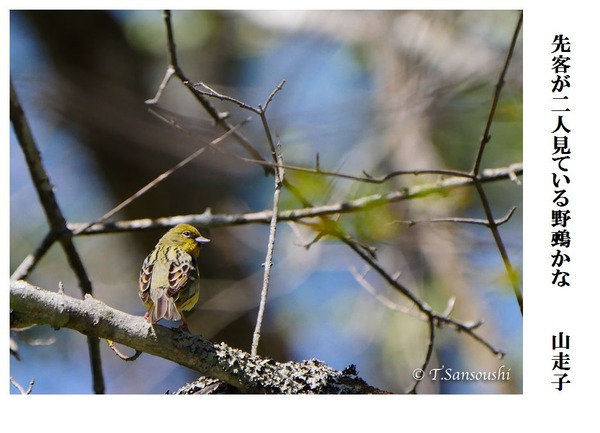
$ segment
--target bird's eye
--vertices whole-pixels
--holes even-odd
[[[188,237],[188,238],[192,236],[191,235],[190,231],[184,231],[183,234],[183,236]]]

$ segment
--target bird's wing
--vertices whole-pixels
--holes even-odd
[[[143,303],[147,305],[150,300],[150,286],[152,278],[152,273],[154,266],[154,262],[150,259],[149,255],[144,261],[140,272],[139,281],[139,295]]]
[[[190,284],[198,277],[198,273],[194,259],[190,255],[185,254],[170,264],[168,279],[169,287],[167,291],[168,296],[176,299],[179,293]]]

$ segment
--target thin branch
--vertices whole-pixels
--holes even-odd
[[[284,172],[282,168],[275,168],[275,185],[273,197],[273,206],[271,214],[269,236],[266,257],[263,265],[264,269],[263,281],[259,306],[251,348],[251,353],[254,357],[257,353],[260,339],[262,325],[268,294],[278,218],[280,193],[284,180]],[[259,115],[271,152],[274,164],[283,164],[283,160],[280,145],[275,146],[273,138],[267,118],[266,114],[266,110],[276,93],[280,91],[286,81],[282,81],[271,93],[265,101],[264,108],[260,105],[256,108],[234,98],[220,93],[212,89],[204,83],[192,84],[188,82],[183,82],[195,92],[201,96],[213,97],[236,104],[240,107]],[[205,91],[196,88],[201,86]]]
[[[435,337],[435,320],[434,316],[429,316],[427,321],[428,323],[428,344],[426,354],[423,362],[420,368],[420,371],[425,371],[430,361],[433,354],[434,345]],[[416,389],[419,383],[420,383],[420,379],[415,379],[413,387],[409,390],[408,394],[416,394]]]
[[[472,171],[472,175],[478,175],[480,170],[483,155],[486,145],[491,140],[490,130],[495,114],[500,95],[505,82],[505,77],[512,58],[518,37],[521,29],[523,17],[523,13],[521,10],[519,17],[505,61],[497,83],[487,119],[486,125],[481,140],[480,145]]]
[[[291,165],[277,165],[271,162],[262,160],[255,160],[239,156],[234,154],[235,157],[246,162],[276,168],[283,168],[287,170],[302,172],[318,175],[328,176],[351,180],[360,182],[376,184],[382,184],[396,177],[411,175],[415,176],[422,175],[429,175],[452,176],[471,178],[474,176],[470,173],[457,170],[443,169],[402,170],[393,171],[385,175],[377,177],[372,176],[363,171],[363,176],[354,175],[346,173],[342,173],[337,171],[330,171],[321,169],[318,157],[315,168],[306,167]]]
[[[488,227],[492,233],[494,240],[499,251],[509,278],[512,287],[522,315],[523,313],[523,301],[522,294],[518,280],[518,276],[511,263],[503,241],[501,237],[488,200],[487,196],[483,187],[479,182],[474,182],[487,218],[489,223]]]
[[[163,17],[166,24],[167,34],[168,50],[170,62],[170,67],[176,70],[176,73],[180,73],[178,61],[177,57],[177,53],[173,31],[171,23],[171,15],[169,10],[163,10]]]
[[[200,95],[214,98],[218,99],[222,101],[227,101],[235,104],[239,106],[240,108],[248,110],[256,114],[260,115],[262,110],[230,96],[222,94],[218,92],[202,82],[196,83],[191,83],[186,81],[182,83],[190,88],[194,92]],[[201,87],[206,90],[199,89],[198,87]]]
[[[427,316],[420,312],[415,312],[414,308],[411,308],[404,306],[398,304],[376,290],[371,283],[366,280],[366,273],[359,273],[355,267],[350,267],[350,271],[357,282],[371,295],[380,303],[390,310],[402,313],[403,314],[409,315],[420,320],[427,320]]]
[[[373,176],[364,171],[362,176],[354,175],[337,171],[330,171],[321,169],[319,152],[316,155],[315,164],[315,168],[304,167],[286,164],[280,164],[262,159],[253,159],[241,156],[222,148],[215,148],[215,150],[228,155],[245,162],[275,169],[280,168],[288,170],[352,180],[360,182],[376,184],[382,184],[395,177],[411,175],[413,176],[426,175],[452,176],[470,178],[474,177],[473,173],[458,170],[444,169],[397,170],[378,177]],[[252,111],[260,113],[260,108],[255,108],[233,98],[231,98],[235,103]],[[176,122],[158,115],[158,113],[153,113],[169,124],[176,127],[181,128]],[[272,95],[282,86],[285,80],[273,91]],[[519,179],[514,176],[510,179],[518,183]],[[230,98],[224,95],[219,95],[225,98]]]
[[[483,322],[467,323],[460,322],[452,318],[436,313],[429,304],[422,300],[408,288],[400,283],[395,277],[391,275],[373,258],[366,254],[360,249],[356,248],[352,243],[348,243],[342,233],[328,233],[348,245],[354,251],[373,269],[392,287],[398,291],[412,302],[417,308],[421,312],[430,320],[433,320],[435,324],[443,324],[449,326],[457,331],[464,332],[472,338],[482,344],[496,356],[503,357],[504,353],[493,346],[483,338],[474,332]]]
[[[398,223],[407,224],[408,226],[412,226],[417,224],[428,223],[457,223],[477,225],[481,225],[485,226],[489,228],[491,226],[489,221],[485,219],[467,218],[453,217],[449,217],[445,218],[435,218],[431,219],[411,220],[397,220],[392,223]],[[502,225],[508,222],[516,210],[516,206],[513,206],[503,218],[494,221],[495,225],[498,226]]]
[[[170,11],[166,10],[163,13],[163,19],[165,20],[167,33],[167,47],[169,58],[169,64],[166,70],[165,75],[154,97],[145,101],[146,104],[150,105],[154,105],[158,103],[171,78],[175,75],[181,74],[178,64],[177,57],[177,52],[174,40],[173,31],[170,18]]]
[[[169,64],[168,69],[172,69],[176,77],[189,89],[191,93],[211,117],[216,124],[226,131],[233,130],[233,125],[227,121],[227,116],[217,110],[205,96],[198,93],[191,87],[185,84],[191,82],[181,69],[178,62],[177,53],[171,18],[171,12],[165,9],[163,16],[167,33],[167,39],[169,59]],[[232,136],[249,154],[253,159],[264,160],[260,154],[248,140],[238,131],[233,131]],[[157,96],[149,101],[153,104],[157,104],[162,92],[157,92]]]
[[[269,224],[272,217],[272,210],[267,210],[238,214],[213,214],[209,209],[202,214],[184,215],[152,219],[148,218],[133,220],[101,223],[92,225],[85,230],[80,230],[90,223],[69,223],[68,228],[79,235],[90,235],[121,232],[144,231],[170,227],[182,223],[187,223],[207,228],[224,227],[251,224]],[[473,186],[474,180],[467,178],[449,177],[436,183],[419,185],[405,188],[385,194],[375,194],[344,202],[279,211],[278,221],[299,221],[306,219],[359,211],[365,210],[390,203],[412,199],[437,193],[444,193],[455,188]],[[509,179],[514,173],[520,176],[523,172],[522,163],[517,163],[510,166],[484,170],[479,178],[479,182],[486,183]]]
[[[177,129],[191,135],[191,131],[184,127],[179,122],[172,118],[167,117],[166,115],[158,111],[156,107],[148,107],[148,112],[156,117],[160,120]]]
[[[253,356],[257,355],[258,346],[260,338],[263,318],[267,300],[274,249],[276,232],[278,220],[280,193],[283,181],[284,174],[282,169],[277,169],[275,177],[275,185],[273,197],[273,207],[271,217],[268,243],[266,256],[264,264],[264,274],[259,307],[251,348],[251,353]],[[279,164],[283,162],[280,145],[274,156]]]
[[[360,182],[376,184],[382,184],[395,177],[411,175],[413,176],[426,175],[452,176],[470,178],[474,177],[471,173],[458,170],[444,169],[399,170],[391,172],[385,175],[378,177],[374,177],[363,171],[363,176],[354,175],[337,171],[331,171],[320,169],[319,155],[317,155],[315,168],[304,167],[286,164],[279,165],[272,162],[242,157],[232,152],[219,148],[218,151],[234,157],[244,162],[251,163],[270,168],[282,168],[288,170],[308,173],[318,175],[347,179]]]
[[[348,242],[345,236],[341,233],[332,232],[327,234],[335,237],[350,247],[354,251],[390,285],[411,301],[422,313],[428,317],[433,314],[433,310],[426,302],[422,300],[409,289],[397,281],[397,279],[392,276],[383,269],[377,261],[365,253],[360,249],[356,248],[353,244]]]
[[[80,301],[65,294],[54,293],[31,285],[24,281],[12,281],[10,285],[11,327],[36,324],[71,329],[86,335],[108,340],[130,347],[135,350],[166,359],[233,386],[241,393],[273,393],[300,394],[335,393],[387,393],[369,385],[356,375],[356,370],[350,367],[342,371],[338,371],[315,359],[306,361],[281,363],[268,358],[259,357],[228,346],[224,343],[216,344],[200,336],[150,323],[140,316],[134,316],[112,308],[90,296]]]
[[[43,164],[42,159],[24,111],[22,107],[11,79],[10,84],[10,119],[22,150],[35,188],[45,213],[52,232],[56,235],[67,258],[68,263],[74,272],[78,280],[80,288],[84,294],[92,294],[92,286],[83,262],[76,249],[72,237],[72,233],[68,230],[66,220],[58,204],[49,178]],[[92,368],[93,386],[95,392],[101,394],[105,392],[105,387],[101,364],[101,358],[98,340],[89,336],[87,341],[90,354],[90,360]],[[42,251],[47,250],[49,239],[48,235],[33,258],[38,257]]]
[[[523,301],[522,294],[517,274],[512,266],[492,212],[487,196],[483,187],[479,180],[479,175],[482,158],[486,145],[490,140],[490,130],[495,114],[500,95],[505,82],[505,77],[511,60],[522,25],[523,16],[523,12],[521,11],[505,61],[496,86],[486,124],[472,173],[475,177],[475,186],[489,223],[489,228],[492,234],[503,261],[517,301],[522,315],[523,313]]]
[[[164,76],[163,80],[159,86],[156,95],[152,98],[145,101],[146,105],[153,105],[157,104],[168,84],[170,80],[176,72],[175,68],[170,65],[167,69]]]
[[[127,362],[132,362],[138,359],[139,357],[142,353],[141,351],[137,350],[135,352],[132,356],[128,356],[124,354],[116,347],[115,343],[111,340],[106,340],[107,343],[110,348],[116,355],[118,357],[123,360]]]
[[[9,279],[13,280],[26,279],[41,259],[48,251],[57,239],[59,234],[51,230],[46,235],[36,249],[24,259],[21,263],[15,270]]]
[[[33,387],[35,383],[35,379],[33,377],[31,380],[27,389],[26,391],[11,375],[10,377],[10,381],[13,386],[23,395],[28,395],[32,393]]]
[[[104,222],[150,190],[157,186],[174,173],[192,161],[205,151],[208,146],[213,146],[219,143],[232,134],[239,128],[248,122],[249,118],[234,127],[229,131],[207,144],[201,147],[190,155],[168,170],[164,172],[151,181],[135,193],[98,219],[81,228],[80,230],[84,231],[95,224]],[[79,232],[74,232],[74,234],[79,234]]]
[[[267,98],[262,106],[255,107],[244,102],[236,98],[221,93],[208,86],[208,85],[202,82],[196,83],[191,83],[188,81],[184,82],[183,84],[190,88],[195,92],[200,95],[218,99],[222,101],[227,101],[237,105],[241,108],[253,112],[262,117],[266,111],[268,106],[273,99],[276,93],[282,90],[285,80],[282,80],[274,89]],[[204,90],[199,89],[199,87],[203,88]],[[261,159],[260,161],[267,162]]]
[[[261,107],[260,105],[259,107],[263,113],[265,113],[268,108],[268,107],[274,98],[274,97],[278,92],[282,90],[282,89],[285,84],[285,80],[282,80],[273,90],[270,95],[269,95]]]
[[[262,325],[268,294],[275,242],[276,232],[278,220],[280,195],[281,190],[284,180],[284,170],[278,167],[275,171],[274,182],[273,205],[270,226],[269,237],[266,256],[264,264],[264,275],[258,314],[251,348],[251,355],[257,355]],[[273,90],[267,99],[264,109],[259,105],[259,112],[264,131],[267,137],[273,160],[277,164],[283,164],[283,158],[281,145],[278,141],[277,147],[274,143],[273,138],[266,115],[266,110],[270,102],[278,91],[282,88],[284,81],[277,88]]]
[[[251,348],[251,353],[253,356],[257,355],[261,332],[262,324],[268,296],[276,233],[278,219],[280,191],[284,181],[284,173],[282,168],[275,168],[275,185],[273,197],[273,206],[271,214],[269,236],[266,257],[263,265],[264,267],[263,281],[259,306]],[[264,106],[253,107],[235,98],[220,93],[203,83],[192,84],[186,81],[183,84],[188,86],[198,95],[202,97],[207,96],[230,102],[236,104],[240,107],[259,115],[271,152],[274,164],[283,164],[283,160],[280,146],[276,147],[273,138],[267,118],[266,114],[266,110],[276,93],[281,90],[285,82],[284,80],[273,90],[266,100]],[[199,86],[207,90],[206,91],[198,89]]]

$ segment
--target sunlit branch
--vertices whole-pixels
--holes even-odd
[[[28,395],[32,392],[34,384],[35,384],[35,379],[32,378],[27,389],[24,389],[11,375],[10,377],[10,381],[13,386],[18,390],[20,394],[24,395]]]
[[[83,300],[75,299],[63,293],[55,293],[31,285],[24,281],[12,281],[10,285],[11,327],[29,326],[33,324],[48,325],[56,329],[65,328],[127,346],[134,350],[166,359],[233,386],[241,393],[322,394],[357,393],[388,393],[369,385],[356,374],[356,370],[351,367],[338,371],[317,360],[281,363],[268,358],[262,358],[228,346],[223,343],[216,344],[200,336],[150,323],[141,316],[134,316],[110,307],[88,295]],[[317,376],[321,380],[313,380]]]
[[[275,169],[274,182],[273,202],[266,256],[264,264],[264,274],[258,313],[252,340],[251,355],[257,355],[264,314],[266,308],[272,267],[276,233],[278,222],[280,195],[284,180],[284,170],[280,168]],[[283,164],[283,159],[281,145],[274,146],[273,138],[267,120],[265,111],[259,106],[259,112],[265,133],[266,133],[274,162],[278,164]],[[275,94],[277,89],[272,92],[267,101],[265,108]]]
[[[224,227],[251,224],[269,224],[272,216],[272,210],[267,210],[238,214],[213,214],[209,209],[202,214],[184,215],[151,219],[150,218],[94,224],[84,231],[79,230],[90,223],[69,223],[68,227],[79,235],[87,235],[107,233],[142,231],[166,228],[182,223],[187,223],[207,228]],[[454,178],[450,177],[435,183],[414,186],[383,194],[375,194],[348,201],[318,206],[302,208],[291,210],[280,210],[278,217],[278,221],[297,221],[317,217],[362,211],[394,202],[412,199],[437,193],[444,193],[452,189],[473,185],[473,180],[468,178]],[[489,183],[509,179],[515,174],[520,175],[523,170],[521,162],[510,166],[484,170],[480,176],[480,182]]]

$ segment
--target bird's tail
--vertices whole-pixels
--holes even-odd
[[[175,321],[183,320],[181,314],[177,309],[173,298],[167,295],[167,289],[162,287],[157,290],[157,297],[153,301],[153,306],[151,314],[152,323],[157,323],[160,319]]]

